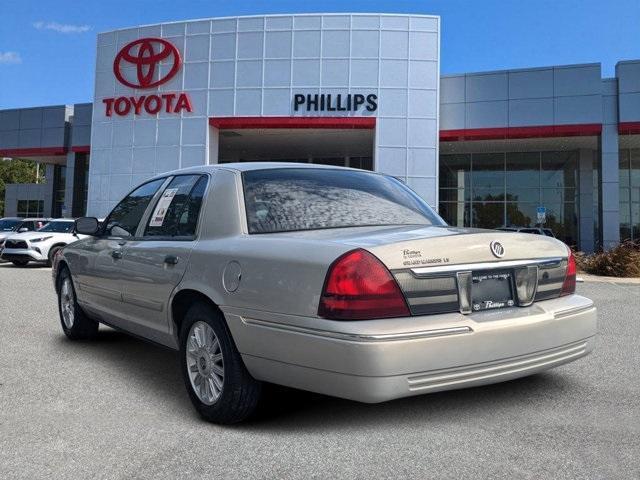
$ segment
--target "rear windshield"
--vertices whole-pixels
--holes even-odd
[[[249,233],[270,233],[361,226],[412,225],[445,225],[442,219],[415,193],[395,178],[366,172],[331,169],[285,168],[248,171],[243,173],[244,194]]]
[[[47,224],[43,227],[38,230],[40,232],[48,232],[67,233],[72,232],[74,227],[74,222],[62,221],[52,221]]]
[[[22,220],[10,220],[6,219],[4,220],[0,220],[0,231],[11,231],[18,225],[22,223]]]

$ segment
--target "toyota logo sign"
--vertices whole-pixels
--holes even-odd
[[[492,241],[490,244],[490,248],[494,256],[498,258],[502,258],[505,254],[505,250],[503,246],[500,242],[496,241]]]
[[[114,73],[119,82],[131,88],[153,88],[165,83],[175,76],[181,65],[181,58],[178,49],[171,43],[166,40],[158,38],[142,38],[129,43],[120,50],[114,59],[113,68]],[[136,80],[125,78],[122,71],[128,66],[135,66]],[[161,61],[172,67],[159,78],[154,78]]]
[[[131,42],[124,46],[117,54],[113,63],[113,72],[118,81],[124,85],[136,89],[151,89],[167,82],[176,75],[181,66],[181,58],[178,49],[171,43],[166,40],[158,38],[143,38]],[[147,114],[156,115],[162,112],[177,114],[193,111],[188,92],[154,92],[138,96],[129,94],[117,97],[103,98],[102,102],[105,106],[105,115],[110,118],[114,113],[119,116],[127,116],[131,111],[135,115]]]

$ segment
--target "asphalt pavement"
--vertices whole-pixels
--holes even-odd
[[[415,397],[376,405],[368,405],[282,388],[270,388],[266,405],[258,418],[239,426],[223,427],[203,422],[192,408],[180,377],[177,354],[103,327],[97,341],[80,343],[68,341],[61,330],[48,267],[16,268],[9,264],[0,264],[0,475],[1,479],[166,478],[278,479],[471,478],[541,479],[546,478],[640,479],[640,284],[587,282],[578,285],[578,292],[595,300],[600,312],[600,332],[594,353],[584,359],[538,375],[496,385]]]

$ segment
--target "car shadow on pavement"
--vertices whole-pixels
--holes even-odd
[[[269,384],[265,385],[262,402],[257,413],[247,421],[232,428],[258,432],[318,431],[370,426],[372,423],[394,425],[402,424],[450,422],[452,418],[461,421],[468,417],[494,412],[505,406],[530,405],[532,399],[553,397],[566,391],[581,388],[573,377],[557,370],[547,372],[506,382],[485,386],[416,396],[378,404],[366,404]],[[144,386],[146,394],[163,403],[167,402],[173,412],[180,412],[189,420],[197,419],[197,415],[188,398],[179,369],[178,353],[102,326],[98,338],[90,342],[75,343],[75,355],[87,355],[86,362],[98,362],[99,366],[110,368],[115,367],[121,376],[133,385]],[[60,342],[69,342],[61,335]]]
[[[564,391],[577,387],[570,376],[554,371],[491,385],[420,395],[377,404],[366,404],[268,384],[259,413],[248,422],[243,423],[240,427],[248,430],[263,431],[298,431],[306,429],[315,431],[369,426],[373,424],[391,425],[419,423],[438,423],[456,421],[498,411],[505,406],[530,405],[532,398],[552,397]]]

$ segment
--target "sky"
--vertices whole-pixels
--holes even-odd
[[[627,59],[640,59],[640,0],[424,0],[420,1],[288,0],[207,0],[50,0],[0,0],[0,109],[33,106],[80,103],[92,101],[96,40],[96,34],[105,31],[161,22],[224,16],[279,13],[340,12],[369,12],[435,14],[441,16],[441,74],[447,74],[542,66],[597,62],[602,64],[603,77],[614,76],[615,62]]]

